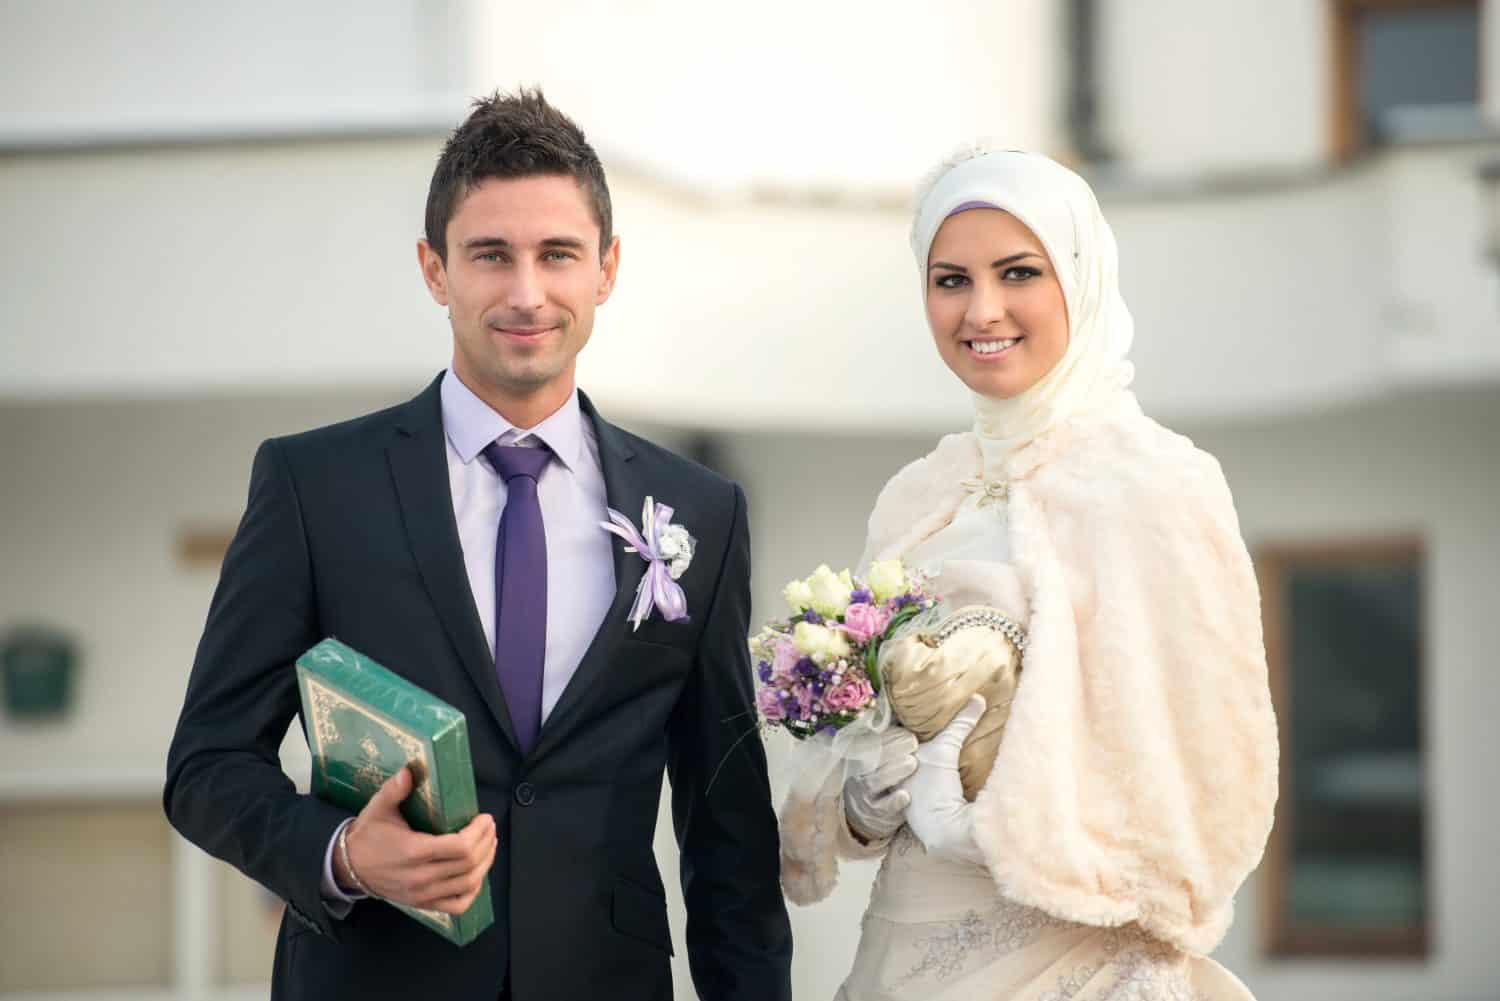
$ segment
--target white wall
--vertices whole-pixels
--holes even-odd
[[[338,0],[317,4],[269,0],[250,5],[162,0],[135,0],[127,5],[103,0],[0,0],[0,126],[77,123],[111,128],[123,122],[219,122],[261,117],[273,110],[298,115],[311,111],[329,114],[349,105],[412,101],[423,95],[448,94],[460,88],[463,67],[454,56],[460,35],[458,12],[448,0]]]
[[[0,158],[0,213],[28,238],[0,246],[0,378],[11,392],[146,395],[237,387],[357,386],[401,381],[413,371],[438,370],[449,358],[451,334],[417,277],[416,246],[437,139],[257,145]]]
[[[877,8],[847,0],[814,4],[775,0],[748,9],[668,0],[622,5],[573,0],[531,5],[480,0],[383,0],[311,5],[282,0],[247,6],[154,0],[123,5],[104,0],[0,0],[0,142],[10,135],[115,134],[133,127],[154,131],[198,128],[212,135],[279,121],[375,122],[420,109],[463,111],[458,95],[539,83],[582,122],[601,151],[715,188],[770,184],[843,190],[848,187],[902,190],[942,152],[962,140],[981,133],[1032,148],[1057,149],[1058,6],[1042,0],[966,1],[922,11]]]
[[[1483,260],[1489,225],[1500,225],[1500,211],[1488,205],[1476,178],[1482,162],[1500,159],[1499,144],[1488,147],[1414,150],[1385,160],[1379,173],[1388,215],[1384,224],[1389,250],[1387,279],[1379,285],[1377,301],[1388,337],[1387,365],[1394,378],[1409,382],[1493,379],[1500,371],[1500,260]],[[1490,197],[1500,199],[1500,190]]]
[[[536,83],[579,120],[599,147],[671,176],[719,189],[765,184],[842,191],[870,188],[903,191],[949,148],[977,135],[991,135],[1015,146],[1055,151],[1060,141],[1061,5],[1042,0],[962,0],[920,7],[860,3],[853,0],[766,0],[747,7],[668,0],[621,5],[566,1],[546,4],[486,4],[473,9],[469,85],[471,92]]]
[[[0,248],[0,398],[180,394],[221,387],[254,391],[391,385],[445,364],[450,349],[445,322],[418,279],[414,248],[438,136],[0,158],[0,212],[17,235]],[[1326,180],[1238,192],[1105,194],[1122,249],[1124,291],[1136,314],[1141,395],[1161,414],[1177,417],[1237,417],[1315,408],[1408,381],[1500,377],[1500,307],[1491,266],[1480,257],[1483,236],[1475,165],[1500,145],[1400,151]],[[622,414],[723,428],[936,429],[963,418],[965,405],[927,343],[903,211],[691,196],[623,168],[612,177],[623,256],[621,279],[580,365],[598,397]],[[899,406],[872,398],[868,386],[902,386]]]
[[[1314,406],[1371,392],[1385,377],[1381,281],[1389,272],[1390,232],[1378,185],[1369,173],[1356,173],[1325,183],[1165,202],[1126,198],[1106,205],[1121,246],[1121,284],[1137,325],[1133,350],[1142,398],[1159,413],[1186,416],[1263,413]]]
[[[254,402],[0,406],[0,460],[6,472],[0,496],[0,544],[7,572],[0,576],[0,629],[35,619],[62,628],[81,640],[82,668],[75,710],[62,722],[21,725],[0,716],[0,754],[10,778],[60,768],[77,773],[136,774],[148,769],[163,777],[165,757],[217,571],[184,569],[177,563],[176,538],[183,528],[234,525],[243,509],[251,459],[260,440],[384,406],[408,394],[391,392],[292,397]]]
[[[1332,49],[1329,4],[1315,0],[1260,0],[1254,3],[1203,3],[1196,0],[1107,0],[1100,4],[1101,64],[1099,95],[1105,140],[1132,171],[1151,176],[1190,176],[1204,171],[1241,172],[1264,168],[1296,168],[1323,162],[1330,148],[1329,126]]]

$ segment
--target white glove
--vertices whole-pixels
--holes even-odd
[[[973,806],[965,799],[958,769],[960,749],[986,708],[984,699],[977,695],[972,697],[947,726],[915,751],[919,768],[905,787],[910,796],[910,805],[906,812],[906,822],[931,855],[955,858],[979,864],[986,864],[973,833]]]
[[[893,726],[881,734],[882,745],[879,761],[869,772],[847,778],[843,790],[845,818],[852,832],[866,842],[882,840],[893,836],[905,821],[905,814],[912,797],[901,785],[917,771],[917,738],[903,727]]]

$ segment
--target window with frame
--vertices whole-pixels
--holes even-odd
[[[1268,954],[1279,956],[1425,956],[1430,948],[1430,886],[1423,735],[1423,549],[1418,539],[1310,546],[1266,546],[1255,559],[1262,588],[1268,658],[1281,738],[1281,795],[1263,869],[1266,890],[1264,932]]]
[[[1466,135],[1481,128],[1480,89],[1479,0],[1332,0],[1334,53],[1333,150],[1336,159],[1344,160],[1370,148],[1394,142]]]

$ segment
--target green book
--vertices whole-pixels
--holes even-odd
[[[305,652],[296,663],[303,715],[312,759],[312,792],[320,798],[357,813],[380,786],[402,766],[412,766],[414,789],[400,807],[412,829],[436,835],[459,831],[479,813],[465,716],[457,709],[340,642],[329,637]],[[494,922],[488,877],[469,909],[460,916],[392,904],[461,947]]]

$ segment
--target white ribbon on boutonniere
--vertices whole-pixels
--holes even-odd
[[[600,523],[601,527],[627,541],[625,552],[639,554],[649,565],[640,583],[629,617],[635,630],[656,609],[667,622],[686,621],[688,614],[685,592],[676,582],[688,568],[694,554],[696,540],[681,526],[670,523],[674,510],[671,506],[655,503],[652,497],[646,496],[643,507],[642,526],[638,531],[626,516],[611,508],[606,509],[611,521]]]

